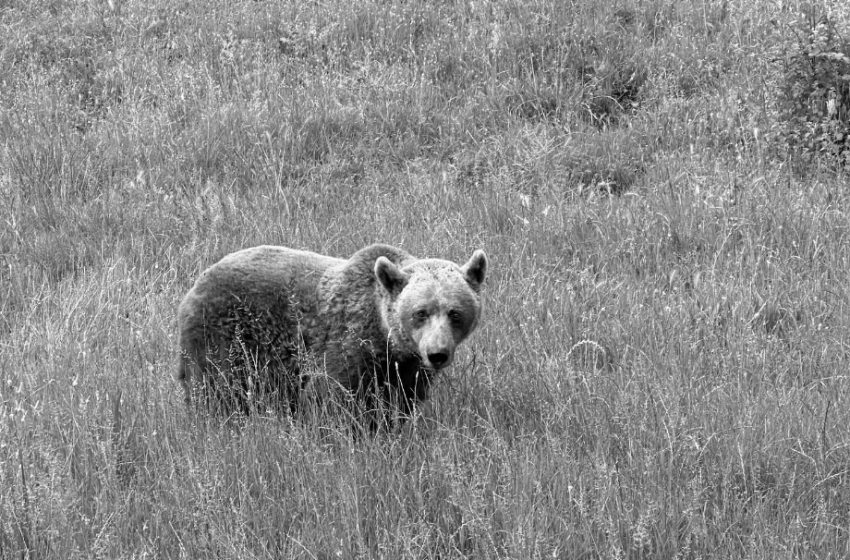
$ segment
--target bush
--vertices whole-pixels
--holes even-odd
[[[816,13],[812,7],[801,19],[790,24],[795,40],[785,48],[785,63],[780,106],[785,127],[783,133],[791,151],[809,161],[818,158],[834,168],[850,165],[850,62],[850,40],[842,36],[837,25],[826,15]]]

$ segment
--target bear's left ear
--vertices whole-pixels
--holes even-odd
[[[387,292],[391,294],[398,293],[402,290],[407,283],[408,279],[407,275],[386,257],[382,256],[376,260],[374,268],[374,274],[379,282]]]
[[[479,291],[484,281],[488,264],[487,258],[484,252],[480,249],[475,251],[470,259],[461,269],[467,281],[475,291]]]

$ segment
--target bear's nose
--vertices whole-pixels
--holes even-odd
[[[435,368],[439,368],[446,364],[449,359],[449,354],[445,352],[438,352],[434,353],[428,353],[428,360]]]

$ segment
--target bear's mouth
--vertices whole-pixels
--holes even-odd
[[[450,366],[453,360],[453,352],[446,349],[443,349],[425,354],[424,352],[420,351],[419,355],[423,369],[426,368],[436,372],[446,368]]]
[[[419,357],[419,361],[420,365],[419,370],[422,372],[426,372],[427,374],[432,376],[436,374],[447,367],[448,363],[435,364],[428,360],[421,357]]]

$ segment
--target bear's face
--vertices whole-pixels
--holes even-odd
[[[436,371],[452,363],[456,347],[476,328],[479,319],[481,307],[479,293],[486,273],[487,261],[485,254],[480,250],[475,252],[469,262],[462,266],[449,261],[434,259],[418,260],[401,269],[384,257],[378,258],[375,264],[375,274],[383,291],[382,318],[397,348],[406,352],[417,354],[425,367]]]

